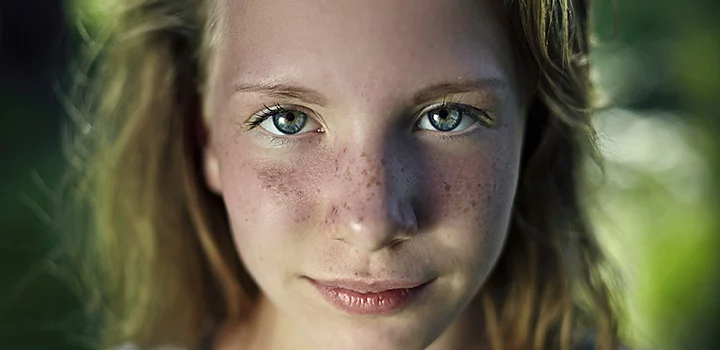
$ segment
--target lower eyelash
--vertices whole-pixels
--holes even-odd
[[[275,147],[279,147],[284,146],[292,142],[291,139],[290,139],[283,137],[279,137],[266,135],[268,136],[270,145],[274,146]]]

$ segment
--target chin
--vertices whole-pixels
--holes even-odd
[[[317,335],[320,339],[316,342],[318,345],[318,349],[368,350],[396,350],[400,349],[407,350],[421,350],[425,348],[429,345],[422,335],[414,332],[399,330],[396,332],[390,332],[387,330],[360,332],[351,330],[344,330],[331,335],[325,334]]]
[[[346,319],[342,321],[327,319],[328,327],[319,326],[312,334],[318,349],[369,350],[421,350],[426,348],[438,334],[434,334],[433,329],[443,329],[442,325],[432,325],[438,320],[428,320],[417,315],[407,315],[406,317],[390,318],[379,317],[379,318]]]

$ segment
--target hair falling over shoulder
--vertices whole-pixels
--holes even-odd
[[[196,346],[208,324],[228,320],[243,321],[257,292],[233,248],[223,201],[204,184],[199,164],[202,136],[197,127],[202,111],[208,63],[217,40],[215,6],[212,0],[123,0],[105,31],[106,37],[92,43],[92,78],[79,85],[76,119],[79,129],[72,142],[73,165],[79,176],[77,198],[89,215],[82,244],[83,274],[91,312],[102,319],[101,347],[105,348],[130,341],[144,347],[165,344]],[[485,315],[485,329],[493,349],[571,349],[580,338],[592,333],[598,350],[609,350],[618,348],[618,320],[613,277],[588,221],[581,190],[584,180],[582,165],[587,159],[596,159],[591,114],[593,110],[593,92],[588,65],[589,5],[585,0],[504,0],[504,7],[516,41],[516,52],[538,77],[533,104],[528,115],[520,177],[511,227],[503,254],[480,294]]]

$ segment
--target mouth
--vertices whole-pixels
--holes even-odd
[[[395,313],[406,307],[421,294],[434,279],[427,281],[367,281],[341,280],[321,281],[308,278],[310,282],[326,301],[336,308],[347,313],[355,315],[385,315]]]

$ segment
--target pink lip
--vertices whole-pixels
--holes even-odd
[[[419,282],[389,281],[374,281],[370,282],[346,280],[320,281],[309,279],[326,301],[343,311],[358,315],[380,315],[392,313],[403,308],[418,296],[431,281]]]

